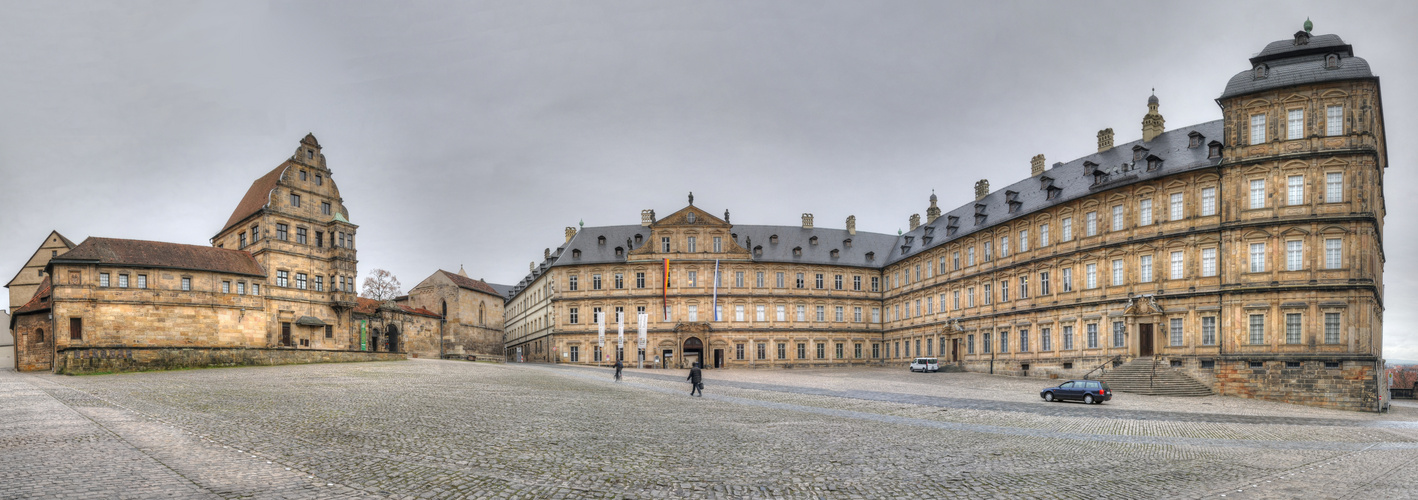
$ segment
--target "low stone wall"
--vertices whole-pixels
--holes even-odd
[[[1213,390],[1220,394],[1290,403],[1357,411],[1378,411],[1379,396],[1376,374],[1377,359],[1336,360],[1334,359],[1219,359],[1215,361]],[[1326,362],[1339,363],[1337,368],[1326,368]],[[1287,362],[1298,363],[1298,367],[1287,366]],[[1253,362],[1260,363],[1261,367],[1252,367]]]
[[[81,374],[233,366],[252,366],[344,362],[381,361],[404,360],[406,355],[402,353],[297,349],[281,348],[264,349],[256,348],[161,348],[119,347],[115,348],[86,348],[62,350],[55,355],[54,372],[64,374]]]

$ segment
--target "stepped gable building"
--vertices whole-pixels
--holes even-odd
[[[1046,168],[1043,154],[1032,158],[1029,177],[992,192],[984,179],[976,184],[974,200],[942,214],[933,195],[925,223],[913,215],[909,232],[896,236],[855,232],[851,218],[845,231],[815,229],[806,213],[802,227],[737,226],[690,206],[659,222],[646,210],[641,225],[567,229],[566,243],[536,264],[507,301],[508,350],[514,360],[589,363],[637,359],[634,320],[625,321],[629,356],[616,351],[616,316],[650,312],[647,365],[657,357],[675,367],[700,359],[711,367],[884,363],[904,364],[916,356],[937,356],[966,370],[1040,377],[1114,377],[1114,385],[1140,392],[1166,393],[1126,374],[1157,368],[1167,380],[1195,382],[1206,392],[1367,411],[1382,408],[1383,173],[1387,162],[1379,81],[1338,35],[1311,35],[1308,29],[1267,46],[1227,83],[1218,100],[1222,119],[1168,130],[1155,94],[1142,121],[1141,140],[1115,146],[1112,128],[1099,131],[1097,153]],[[608,316],[604,348],[597,338],[597,313]],[[717,292],[712,285],[716,259],[721,273]]]
[[[50,370],[66,373],[219,365],[266,364],[403,358],[401,353],[371,353],[366,322],[358,328],[353,320],[355,263],[354,230],[314,136],[306,135],[292,158],[255,182],[210,247],[162,242],[90,237],[75,247],[54,232],[46,245],[55,247],[42,271],[45,277],[25,304],[15,309],[9,324],[17,331],[17,366],[22,370]],[[430,311],[410,311],[417,317],[438,316]]]
[[[445,345],[439,353],[464,358],[474,356],[480,359],[501,359],[503,355],[503,325],[505,297],[492,285],[480,279],[471,279],[461,267],[457,273],[438,270],[410,290],[406,298],[400,301],[408,306],[436,312],[444,319],[442,338]]]

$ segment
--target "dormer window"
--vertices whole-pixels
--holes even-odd
[[[761,245],[753,247],[753,252],[756,257],[761,257],[763,252],[763,247]]]
[[[852,244],[852,238],[848,238],[843,240],[843,246],[847,248],[851,248]]]
[[[835,258],[833,259],[839,258],[841,252],[837,249],[833,249],[830,253],[831,258]]]
[[[604,245],[606,242],[606,237],[602,235],[597,238],[598,245]]]
[[[1254,67],[1253,74],[1253,79],[1262,79],[1268,77],[1268,67],[1263,64],[1259,64]]]
[[[818,241],[818,237],[817,236],[813,236],[809,238],[810,245],[817,245]]]
[[[1340,58],[1337,54],[1328,54],[1325,58],[1325,69],[1335,69],[1339,68]]]
[[[1139,161],[1144,158],[1148,151],[1149,150],[1139,145],[1133,148],[1133,161],[1135,162]]]
[[[864,255],[868,261],[873,261],[874,259],[874,252],[868,252]]]
[[[634,244],[637,246],[641,244],[643,238],[641,234],[636,234],[634,237]]]
[[[801,256],[802,254],[802,247],[798,246],[793,248],[793,255],[796,256]]]
[[[770,235],[770,244],[777,244],[778,242],[778,235],[774,234],[775,235]]]
[[[1157,170],[1161,168],[1163,164],[1163,160],[1155,155],[1149,155],[1147,159],[1147,171],[1153,171]]]
[[[581,256],[581,250],[577,249],[573,249],[572,254],[573,259],[579,259]]]
[[[1195,131],[1193,131],[1188,134],[1189,138],[1189,143],[1188,148],[1195,148],[1201,146],[1204,138],[1201,134]]]
[[[1222,144],[1218,141],[1211,141],[1208,145],[1209,147],[1208,158],[1216,158],[1221,156],[1222,150]]]
[[[624,248],[619,246],[615,247],[615,255],[618,257],[622,257],[624,254]]]

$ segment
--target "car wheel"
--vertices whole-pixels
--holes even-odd
[[[1094,399],[1093,397],[1090,393],[1089,395],[1085,395],[1085,397],[1083,401],[1085,404],[1094,404]]]
[[[1054,402],[1055,400],[1054,396],[1053,396],[1052,392],[1046,392],[1044,395],[1043,399],[1047,402]]]

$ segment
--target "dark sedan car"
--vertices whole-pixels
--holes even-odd
[[[1041,397],[1047,402],[1070,400],[1078,400],[1088,404],[1100,403],[1111,399],[1112,393],[1106,382],[1091,380],[1073,380],[1062,383],[1058,386],[1045,389],[1041,391]]]

